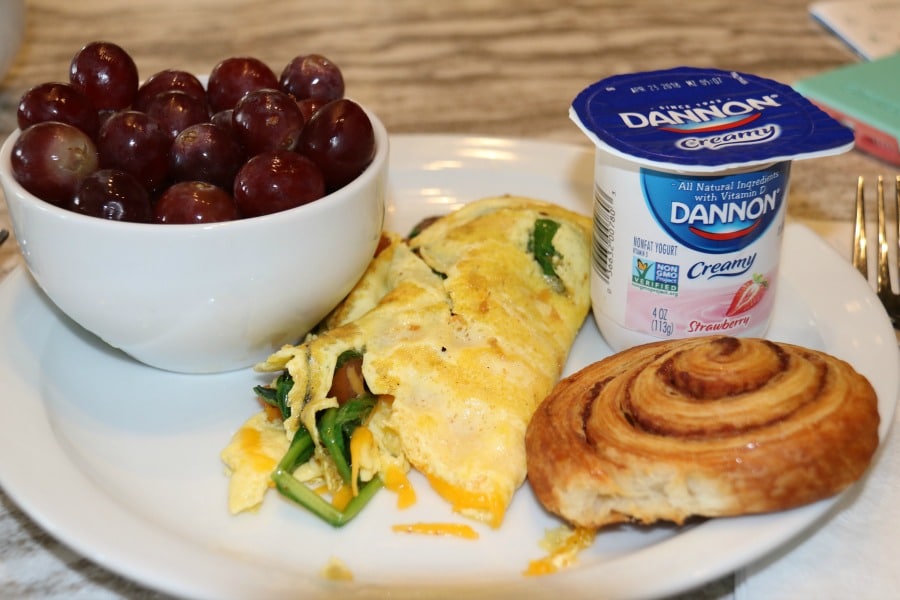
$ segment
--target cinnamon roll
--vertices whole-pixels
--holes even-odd
[[[682,524],[690,516],[731,516],[782,510],[817,501],[840,492],[863,475],[877,447],[879,419],[876,394],[869,381],[847,363],[828,354],[795,345],[764,340],[717,336],[657,342],[628,349],[591,365],[559,382],[535,413],[526,433],[527,472],[532,489],[545,508],[577,526],[594,527],[631,520],[646,524],[661,520]]]

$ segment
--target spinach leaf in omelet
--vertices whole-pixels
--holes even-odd
[[[283,420],[290,416],[290,407],[288,403],[288,394],[293,386],[294,382],[288,371],[283,371],[272,385],[262,385],[256,386],[252,389],[263,401],[279,410]]]
[[[376,401],[375,396],[365,396],[350,400],[342,405],[324,410],[317,423],[321,440],[327,450],[343,480],[347,483],[351,483],[351,476],[350,453],[348,447],[349,440],[356,428],[360,426],[374,406]]]
[[[305,508],[334,527],[341,527],[353,519],[383,485],[381,478],[376,476],[366,483],[341,511],[304,483],[293,477],[293,471],[313,456],[313,442],[309,431],[301,425],[295,435],[287,452],[276,468],[271,477],[274,484],[281,495]]]
[[[558,293],[562,293],[566,290],[563,282],[555,271],[553,263],[554,259],[561,256],[552,244],[552,240],[561,225],[552,219],[537,219],[528,244],[528,251],[533,254],[547,281],[553,290]]]
[[[314,456],[314,442],[308,430],[301,424],[294,436],[288,450],[282,458],[271,477],[280,493],[289,499],[303,506],[333,526],[340,526],[352,519],[382,485],[380,478],[376,477],[369,481],[342,511],[328,503],[306,485],[295,478],[292,473]],[[351,457],[348,445],[354,431],[363,424],[377,401],[376,396],[366,393],[345,401],[337,407],[328,408],[317,415],[317,427],[320,439],[344,481],[349,484],[352,476]],[[291,416],[288,395],[295,382],[288,371],[284,370],[271,385],[254,387],[254,391],[263,401],[279,410],[283,420]],[[361,358],[361,352],[351,350],[343,353],[338,357],[336,369],[350,360]]]

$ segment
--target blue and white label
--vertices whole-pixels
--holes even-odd
[[[651,168],[666,170],[690,167],[696,172],[715,172],[838,153],[848,150],[853,146],[853,131],[828,115],[790,87],[771,80],[732,71],[680,67],[673,69],[614,76],[597,82],[584,90],[574,99],[570,108],[570,117],[600,148]]]
[[[756,241],[767,231],[777,216],[786,197],[789,163],[781,163],[764,169],[751,172],[718,176],[695,176],[667,173],[641,168],[640,175],[643,194],[651,214],[661,228],[679,243],[695,251],[719,254],[739,251]]]

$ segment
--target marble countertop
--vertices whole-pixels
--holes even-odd
[[[588,146],[588,142],[566,116],[569,102],[586,84],[613,74],[686,65],[715,67],[752,73],[787,83],[857,61],[856,56],[808,15],[807,0],[762,0],[740,3],[704,0],[673,4],[665,0],[573,2],[553,0],[465,0],[458,2],[425,2],[417,0],[333,0],[327,3],[304,3],[287,0],[161,0],[127,3],[116,0],[29,0],[24,43],[9,72],[0,81],[0,136],[14,130],[17,101],[25,90],[40,82],[65,79],[71,56],[87,41],[102,39],[118,42],[133,55],[143,77],[170,66],[205,74],[223,57],[251,54],[273,65],[282,65],[298,53],[319,52],[343,67],[348,94],[377,111],[390,133],[460,133],[545,140]],[[28,518],[4,492],[0,491],[0,597],[152,598],[159,594],[122,578],[69,550]],[[890,166],[855,150],[845,155],[794,163],[788,211],[794,217],[838,224],[850,220],[856,175],[891,174]],[[0,249],[0,279],[23,263],[13,235]],[[727,577],[689,594],[690,599],[731,597],[734,581]],[[0,227],[11,228],[5,202],[0,195]]]

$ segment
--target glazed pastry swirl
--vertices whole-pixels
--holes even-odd
[[[529,483],[543,506],[574,524],[590,528],[630,520],[646,523],[665,520],[681,523],[690,516],[726,516],[782,510],[826,498],[844,489],[864,473],[878,444],[877,398],[870,383],[847,363],[829,355],[802,347],[763,340],[717,336],[660,342],[632,348],[594,364],[560,382],[534,415],[526,436]]]

